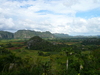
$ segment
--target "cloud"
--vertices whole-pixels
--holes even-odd
[[[0,29],[12,29],[14,27],[14,23],[12,18],[9,18],[7,19],[3,17],[1,18],[0,19]]]
[[[70,7],[80,2],[78,1],[80,0],[65,0],[64,5],[68,7]]]
[[[21,29],[27,29],[43,31],[51,31],[53,33],[67,33],[72,35],[81,34],[92,34],[92,32],[95,36],[95,34],[99,34],[100,26],[100,17],[98,16],[99,14],[95,17],[96,16],[91,17],[87,15],[96,9],[98,9],[98,12],[92,13],[92,15],[95,15],[100,12],[100,10],[97,8],[100,8],[100,1],[98,0],[64,0],[1,0],[0,3],[0,30],[11,30],[15,31]],[[84,16],[80,16],[83,14],[81,14],[77,16],[80,12],[82,13],[87,12],[85,13],[88,18],[84,18]]]

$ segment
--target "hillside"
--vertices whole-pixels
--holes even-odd
[[[33,36],[35,37],[30,38],[28,42],[27,43],[27,47],[28,49],[39,50],[47,51],[51,51],[51,49],[53,46],[53,44],[43,39],[38,36]]]
[[[9,39],[14,38],[14,34],[10,32],[4,31],[0,31],[0,39]]]
[[[18,31],[14,33],[14,38],[20,39],[21,37],[21,39],[26,38],[30,38],[36,35],[36,32],[35,31],[27,30],[18,30]]]
[[[15,31],[14,38],[20,39],[19,38],[23,39],[24,38],[28,39],[35,36],[40,36],[42,38],[46,38],[50,39],[54,38],[54,35],[51,33],[47,31],[45,32],[40,32],[28,30],[18,30],[16,33]]]

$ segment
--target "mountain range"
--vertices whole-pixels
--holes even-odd
[[[44,32],[37,31],[31,30],[19,30],[14,33],[6,31],[0,31],[0,39],[28,39],[35,36],[38,36],[45,39],[49,39],[60,38],[82,38],[87,37],[85,38],[90,37],[88,38],[93,37],[99,37],[100,39],[100,36],[99,35],[95,36],[71,36],[67,34],[59,33],[52,33],[48,31]]]
[[[11,38],[18,39],[28,39],[35,36],[38,36],[42,38],[46,38],[50,39],[51,38],[52,39],[56,37],[51,33],[49,31],[43,32],[36,31],[28,30],[18,30],[18,31],[14,33],[6,31],[0,31],[0,38],[3,39],[13,39]]]

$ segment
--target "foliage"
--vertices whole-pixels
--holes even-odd
[[[87,39],[83,41],[82,40],[82,44],[87,45],[100,45],[100,39],[94,38],[90,39]]]
[[[97,44],[93,45],[87,44],[84,45],[80,42],[82,42],[85,40],[72,39],[68,41],[63,39],[64,42],[62,44],[62,40],[49,40],[49,42],[37,36],[32,38],[26,42],[33,45],[32,48],[28,49],[26,49],[26,44],[23,43],[27,41],[18,41],[20,40],[13,42],[15,41],[9,42],[10,41],[0,42],[0,75],[99,75],[100,73],[100,46]],[[55,41],[61,44],[53,44]],[[73,42],[73,43],[69,45],[65,43],[71,43],[69,42]],[[75,40],[78,42],[78,44],[75,44]],[[15,40],[14,38],[13,40]]]
[[[38,36],[37,36],[30,38],[28,42],[27,43],[28,47],[26,48],[36,50],[48,51],[52,51],[53,47],[53,46],[54,45],[49,42],[44,40]]]

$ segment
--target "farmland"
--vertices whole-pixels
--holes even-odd
[[[34,45],[29,49],[28,46],[29,39],[26,40],[22,39],[11,39],[7,40],[7,39],[0,40],[0,75],[79,75],[77,74],[84,75],[99,75],[100,73],[100,46],[98,42],[97,40],[99,40],[98,38],[82,39],[60,39],[46,40],[39,38],[35,37],[35,39],[41,42],[42,39],[42,43],[40,43],[36,42],[36,41],[31,44],[34,44],[35,42],[35,48]],[[94,39],[97,41],[91,41],[91,43],[90,44],[90,40],[92,40]],[[91,44],[97,42],[98,44]],[[34,38],[33,39],[30,40],[34,40]],[[46,45],[47,44],[49,45]]]

